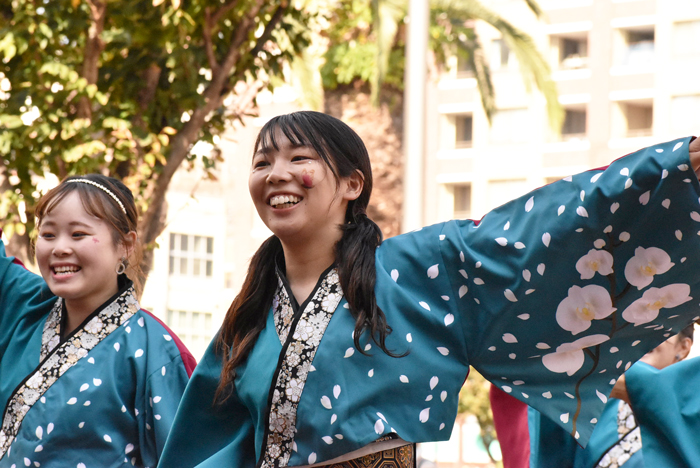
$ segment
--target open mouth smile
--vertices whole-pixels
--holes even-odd
[[[283,208],[288,208],[293,206],[299,203],[303,198],[292,195],[279,195],[273,196],[268,200],[268,203],[271,207],[280,209]]]
[[[77,266],[53,266],[55,267],[51,267],[51,269],[55,275],[59,276],[72,274],[76,273],[81,270],[81,268]]]

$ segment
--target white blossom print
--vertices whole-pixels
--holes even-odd
[[[643,248],[645,247],[636,247],[635,254],[627,263],[624,272],[625,277],[630,284],[636,287],[640,290],[650,285],[653,280],[655,275],[666,273],[675,265],[671,260],[670,256],[663,250],[655,247]]]
[[[588,329],[591,325],[591,321],[605,318],[617,310],[612,305],[612,301],[608,292],[605,288],[597,285],[588,285],[582,288],[578,286],[569,287],[568,296],[560,302],[556,312],[556,319],[559,326],[575,335]]]
[[[607,335],[597,334],[583,337],[571,343],[565,343],[557,347],[556,352],[545,355],[541,358],[545,367],[549,370],[556,373],[566,373],[570,376],[577,372],[583,365],[585,358],[584,349],[598,345],[610,339]]]
[[[602,250],[591,249],[588,253],[579,259],[576,264],[576,269],[581,276],[582,280],[592,279],[596,273],[606,276],[613,273],[613,257],[609,252]]]
[[[645,291],[642,297],[638,299],[631,304],[623,311],[622,316],[626,321],[632,323],[636,326],[651,322],[656,319],[661,308],[673,308],[693,299],[689,296],[690,290],[690,286],[686,284],[672,284],[661,288],[652,287]]]

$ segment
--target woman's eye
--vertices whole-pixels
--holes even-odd
[[[89,235],[87,233],[77,232],[75,233],[73,233],[72,236],[74,238],[81,238]]]
[[[313,159],[309,156],[300,155],[298,156],[294,156],[292,159],[293,162],[300,162],[307,161]]]
[[[53,239],[53,234],[49,233],[41,233],[40,232],[39,237],[46,240]]]
[[[269,165],[270,164],[266,161],[258,161],[254,163],[253,168],[255,169],[265,167]]]

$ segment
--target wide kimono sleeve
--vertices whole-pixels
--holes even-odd
[[[253,421],[249,412],[235,391],[223,403],[213,404],[222,369],[221,355],[216,351],[216,339],[214,339],[193,373],[177,412],[174,425],[167,440],[158,466],[164,468],[183,468],[197,467],[216,468],[234,466],[245,466],[256,459]]]
[[[452,344],[437,350],[460,366],[465,360],[499,388],[540,411],[585,446],[617,378],[648,351],[698,317],[696,302],[700,295],[700,209],[698,180],[689,163],[689,138],[649,147],[613,162],[608,168],[575,175],[544,187],[493,210],[479,222],[451,221],[399,237],[381,259],[388,269],[392,256],[412,258],[413,264],[390,273],[400,284],[403,280],[405,295],[432,297],[421,304],[428,314],[444,316],[443,340]]]
[[[36,340],[35,331],[39,322],[43,321],[53,305],[55,298],[41,277],[29,271],[12,257],[6,257],[4,245],[0,240],[0,363],[0,396],[9,396],[4,394],[3,389],[10,391],[20,382],[9,375],[18,371],[17,364],[25,357],[31,361],[30,369],[39,364],[39,352],[28,356],[21,356],[30,340]],[[1,359],[7,354],[13,356],[12,362]]]
[[[700,386],[700,358],[693,358],[658,370],[647,364],[640,362],[631,367],[625,375],[625,379],[630,402],[642,433],[642,450],[646,467],[697,466],[700,461],[700,444],[698,440],[700,432],[700,395],[697,390]]]

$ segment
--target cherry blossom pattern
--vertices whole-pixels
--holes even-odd
[[[575,335],[588,329],[591,325],[592,320],[599,320],[607,317],[617,310],[612,304],[610,296],[607,290],[601,286],[595,285],[587,285],[582,288],[578,286],[573,286],[569,289],[567,297],[560,302],[556,312],[556,319],[558,324],[564,329]]]
[[[286,466],[292,451],[296,429],[296,412],[313,359],[330,320],[342,298],[342,294],[337,269],[332,269],[327,274],[302,313],[295,327],[286,331],[287,338],[284,358],[275,379],[275,383],[265,438],[266,443],[261,467]],[[281,281],[276,293],[278,306],[287,302],[289,296]],[[322,405],[326,408],[331,405],[330,399],[322,399]],[[341,389],[337,385],[334,389],[334,397],[338,398]]]
[[[628,306],[622,313],[622,317],[628,322],[632,323],[636,326],[651,322],[656,319],[659,314],[661,308],[673,308],[693,299],[689,296],[690,290],[690,286],[686,284],[678,283],[659,288],[652,287],[646,290],[641,297]]]
[[[591,249],[588,253],[579,259],[576,264],[576,269],[581,276],[582,280],[592,279],[596,273],[606,276],[613,273],[613,258],[611,254],[604,250]]]
[[[664,250],[654,247],[645,248],[643,247],[636,247],[634,256],[627,262],[624,272],[625,277],[630,284],[641,290],[650,285],[653,280],[655,275],[663,274],[670,270],[675,264],[671,261],[670,257]]]
[[[585,336],[571,343],[564,343],[557,347],[554,353],[547,354],[542,357],[542,361],[545,367],[549,370],[556,373],[566,373],[570,376],[577,372],[583,365],[585,358],[584,349],[596,346],[610,339],[607,335],[599,334]]]

